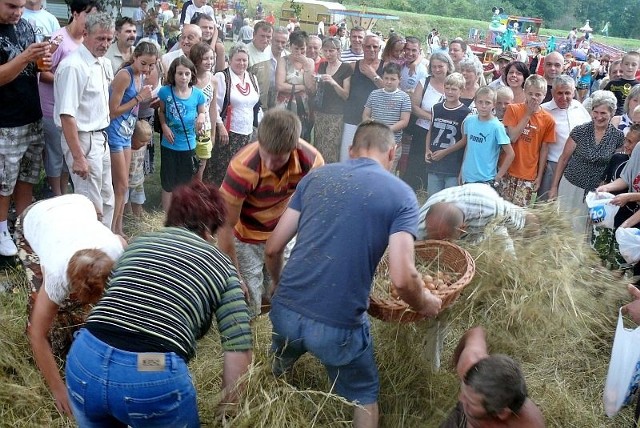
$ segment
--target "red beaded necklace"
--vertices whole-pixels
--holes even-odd
[[[249,82],[245,82],[244,87],[242,87],[240,83],[237,83],[236,86],[241,95],[245,96],[249,95],[250,91],[250,87]]]

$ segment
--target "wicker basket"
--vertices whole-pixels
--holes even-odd
[[[453,304],[459,296],[464,288],[473,278],[475,271],[475,262],[468,252],[457,245],[446,241],[426,240],[415,243],[416,263],[424,262],[435,263],[437,270],[456,273],[460,277],[454,282],[446,285],[444,289],[433,291],[436,295],[442,299],[441,311]],[[412,310],[404,301],[395,299],[390,294],[388,289],[377,293],[373,292],[370,297],[370,302],[368,311],[370,315],[381,320],[405,323],[416,322],[426,317]],[[389,278],[387,255],[384,256],[379,265],[376,274],[376,278]]]

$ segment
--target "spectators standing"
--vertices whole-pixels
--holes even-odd
[[[213,141],[215,141],[215,130],[213,126],[217,121],[218,114],[216,101],[217,95],[217,82],[211,71],[214,61],[214,55],[213,50],[209,44],[202,42],[195,45],[190,52],[190,58],[195,67],[197,80],[196,85],[205,94],[205,123],[204,130],[199,133],[196,137],[196,154],[200,160],[200,166],[197,175],[198,180],[203,180],[203,175],[208,159],[210,159],[213,146]]]
[[[454,71],[454,66],[450,57],[443,53],[433,53],[430,58],[428,70],[429,75],[424,82],[419,82],[411,95],[413,113],[416,118],[416,123],[413,129],[413,136],[405,173],[402,177],[412,188],[418,189],[427,185],[425,154],[427,133],[431,125],[433,106],[442,100],[444,96],[444,84],[446,77]]]
[[[33,28],[36,36],[52,36],[50,35],[61,28],[56,17],[42,7],[42,0],[29,0],[26,1],[22,16]]]
[[[194,65],[185,55],[177,58],[172,62],[167,75],[166,84],[157,92],[160,103],[158,115],[162,131],[161,150],[161,167],[162,205],[166,213],[171,206],[173,190],[179,186],[190,182],[196,174],[193,163],[196,146],[196,134],[204,132],[206,118],[205,109],[206,99],[202,91],[193,85],[197,82],[197,73]]]
[[[325,19],[323,16],[318,23],[317,28],[317,34],[322,40],[325,36]]]
[[[496,118],[501,122],[503,120],[507,105],[514,103],[514,97],[512,89],[506,86],[501,86],[496,90],[495,113]]]
[[[610,80],[603,89],[613,92],[617,100],[617,108],[615,114],[620,115],[624,114],[623,109],[626,97],[632,87],[639,85],[640,81],[636,80],[636,72],[638,71],[640,63],[640,52],[632,51],[624,54],[621,62],[622,78],[616,79],[610,74]]]
[[[172,62],[177,58],[183,56],[189,56],[191,47],[198,43],[202,40],[202,32],[199,26],[192,24],[185,24],[183,27],[182,33],[180,37],[179,44],[180,48],[165,54],[161,57],[162,70],[166,79],[168,70]]]
[[[73,0],[70,5],[72,20],[68,25],[52,34],[52,39],[60,40],[57,48],[52,55],[51,71],[40,72],[38,85],[42,107],[45,147],[44,166],[50,188],[53,194],[57,196],[66,193],[69,181],[69,172],[64,160],[61,144],[61,131],[54,121],[54,74],[61,61],[78,48],[82,44],[87,14],[95,12],[97,3],[93,0]]]
[[[250,142],[254,129],[254,123],[257,119],[254,109],[260,98],[260,89],[254,76],[247,71],[248,57],[247,46],[240,42],[233,45],[229,52],[229,68],[215,74],[216,80],[217,108],[220,118],[216,124],[216,131],[217,139],[212,151],[211,159],[207,164],[204,174],[205,180],[218,184],[222,183],[229,164],[234,155]]]
[[[401,74],[400,88],[407,93],[412,93],[418,83],[424,81],[424,80],[428,74],[426,65],[422,62],[421,49],[421,43],[418,38],[410,36],[406,38],[403,52],[404,56],[404,64],[402,65]]]
[[[114,195],[112,183],[110,156],[104,131],[110,124],[109,107],[109,85],[113,79],[112,69],[108,59],[103,58],[114,37],[114,23],[106,12],[87,15],[84,42],[79,48],[61,62],[55,74],[54,85],[55,100],[54,117],[57,126],[62,128],[62,148],[66,162],[70,169],[75,192],[88,197],[94,204],[98,217],[107,227],[111,229],[114,212]]]
[[[521,104],[512,104],[508,106],[503,121],[515,152],[515,158],[508,170],[508,174],[500,183],[499,192],[505,199],[517,205],[525,207],[530,203],[534,192],[538,191],[543,177],[547,159],[549,144],[556,143],[555,124],[552,116],[540,107],[546,92],[546,81],[541,76],[531,75],[525,82],[524,88],[526,100]]]
[[[115,23],[115,36],[116,42],[111,45],[105,54],[105,58],[109,59],[111,64],[114,76],[121,67],[123,63],[127,62],[131,59],[137,37],[136,32],[136,27],[132,19],[128,17],[119,17]]]
[[[260,314],[263,300],[269,301],[273,290],[270,276],[266,272],[264,264],[264,255],[265,243],[276,226],[299,182],[312,169],[324,164],[323,158],[316,149],[309,144],[299,139],[301,125],[294,113],[281,109],[274,109],[266,113],[258,129],[258,140],[248,145],[235,155],[228,167],[221,188],[221,193],[227,204],[227,221],[218,233],[218,245],[231,259],[237,268],[249,292],[251,314],[254,318]]]
[[[260,90],[260,101],[263,109],[266,110],[275,106],[275,99],[276,95],[275,86],[275,69],[277,62],[272,62],[272,54],[270,45],[273,35],[273,27],[269,24],[263,21],[257,21],[254,26],[253,41],[246,46],[248,54],[248,70],[256,77]]]
[[[557,164],[549,194],[550,199],[558,197],[559,206],[563,211],[572,214],[574,232],[584,234],[587,225],[588,211],[584,198],[587,192],[595,190],[600,184],[608,163],[613,155],[624,143],[624,134],[609,123],[616,109],[616,99],[610,91],[596,91],[592,96],[591,121],[577,126],[571,130]]]
[[[569,33],[568,34],[567,39],[569,47],[569,50],[574,50],[577,46],[577,27],[573,27]]]
[[[243,22],[243,26],[241,27],[240,32],[239,38],[243,43],[248,44],[253,40],[253,36],[254,30],[252,26],[251,27],[249,18],[244,18]]]
[[[0,256],[13,256],[18,252],[9,232],[7,220],[11,198],[15,200],[16,210],[19,215],[32,201],[32,187],[39,179],[44,145],[42,115],[38,87],[36,60],[45,57],[46,65],[51,66],[50,42],[36,43],[33,27],[25,20],[21,18],[22,8],[10,0],[0,0],[0,103],[3,107],[0,111],[0,175],[2,179],[0,186]]]
[[[445,100],[433,105],[431,125],[427,134],[425,161],[427,165],[427,192],[432,195],[446,188],[458,185],[458,180],[464,153],[464,144],[462,130],[462,123],[471,111],[460,99],[461,94],[465,85],[465,79],[463,75],[456,72],[446,77],[444,85]]]
[[[338,32],[338,27],[336,23],[334,22],[329,26],[328,31],[328,35],[331,37],[336,37],[336,36]]]
[[[215,13],[214,9],[210,5],[206,4],[206,0],[193,0],[192,4],[188,5],[185,10],[185,14],[184,23],[191,23],[193,16],[198,13],[207,15],[211,17],[215,21]]]
[[[467,117],[463,124],[463,135],[461,143],[466,146],[461,169],[461,178],[462,184],[473,183],[485,183],[496,189],[506,174],[515,156],[510,140],[506,133],[505,128],[493,115],[493,110],[497,97],[492,88],[483,87],[478,90],[475,100],[478,114]],[[499,164],[499,157],[502,150],[503,158]]]
[[[126,201],[126,194],[129,187],[128,180],[131,161],[131,138],[135,129],[140,103],[151,100],[152,94],[152,86],[143,84],[143,76],[148,75],[156,63],[158,56],[158,50],[152,42],[141,41],[135,49],[129,62],[124,65],[116,74],[109,90],[109,106],[111,122],[106,130],[111,159],[111,173],[115,195],[114,214],[111,230],[115,233],[124,236],[123,224],[124,208]]]
[[[454,64],[455,71],[460,72],[459,65],[460,61],[464,59],[466,55],[467,45],[465,42],[460,39],[455,39],[449,43],[449,51],[448,53],[450,57]]]
[[[276,19],[272,10],[271,12],[270,10],[269,15],[267,15],[264,20],[264,21],[271,25],[272,27],[275,25]]]
[[[223,42],[218,39],[218,30],[216,26],[214,18],[206,14],[199,14],[192,18],[193,24],[198,25],[201,30],[202,34],[201,40],[209,45],[214,50],[214,59],[212,67],[216,66],[209,71],[221,71],[226,67],[225,48]]]
[[[552,85],[555,79],[562,74],[564,63],[564,58],[559,52],[555,51],[550,53],[544,57],[543,76],[547,82],[547,92],[543,102],[549,102],[553,98],[552,89]]]
[[[301,182],[267,243],[265,251],[268,272],[273,279],[275,289],[270,317],[273,326],[272,343],[274,376],[289,374],[298,359],[307,352],[319,359],[326,369],[336,393],[357,404],[354,411],[353,425],[358,428],[378,426],[378,404],[379,382],[366,310],[374,274],[379,261],[388,245],[391,279],[401,298],[421,314],[435,316],[440,308],[441,300],[422,288],[423,282],[411,256],[417,227],[418,208],[416,197],[411,189],[387,171],[394,157],[395,144],[393,134],[385,125],[375,122],[359,124],[351,150],[352,159],[313,170]],[[283,267],[284,246],[297,234],[297,240],[287,264]]]
[[[141,0],[138,9],[134,10],[132,18],[136,26],[136,43],[143,37],[144,33],[144,26],[143,22],[147,16],[147,10],[148,4],[147,0]]]
[[[380,122],[388,126],[394,133],[394,137],[396,144],[396,153],[390,171],[394,173],[402,151],[401,143],[403,130],[408,125],[411,112],[411,101],[409,95],[403,91],[399,89],[400,77],[400,65],[393,63],[389,63],[383,69],[382,82],[383,80],[383,87],[379,89],[372,91],[367,99],[363,113],[363,121],[372,119]]]
[[[353,63],[364,58],[363,43],[365,38],[366,32],[364,28],[357,26],[352,28],[349,36],[350,44],[349,49],[342,50],[341,57],[341,61],[344,63]]]
[[[314,74],[317,75],[319,66],[321,62],[326,61],[320,54],[322,47],[322,39],[318,36],[314,35],[310,35],[307,40],[306,53],[305,52],[306,57],[312,59],[314,62]]]
[[[322,47],[325,61],[320,64],[318,71],[320,82],[318,82],[318,91],[322,91],[322,103],[316,106],[314,132],[314,146],[320,151],[326,163],[338,162],[340,157],[340,145],[343,129],[343,119],[345,100],[349,97],[351,77],[353,70],[350,65],[342,63],[339,58],[340,50],[340,43],[338,39],[333,37],[324,39]]]
[[[308,93],[315,93],[316,85],[314,77],[314,71],[315,65],[313,60],[305,56],[306,50],[307,34],[302,31],[294,31],[289,37],[291,54],[278,58],[276,73],[277,104],[281,107],[293,111],[298,117],[302,124],[302,131],[301,138],[309,142],[312,126],[310,114]]]
[[[557,164],[569,136],[574,127],[592,121],[589,113],[581,103],[574,99],[575,91],[575,81],[570,77],[566,75],[560,75],[553,80],[552,95],[552,100],[541,105],[541,107],[550,113],[555,122],[556,143],[550,145],[547,157],[547,162],[542,182],[538,192],[538,200],[544,201],[548,199],[548,193],[551,188],[554,174],[556,170]]]
[[[349,148],[353,141],[353,137],[358,125],[362,120],[362,113],[367,99],[372,91],[383,86],[381,75],[382,74],[383,62],[379,59],[379,55],[381,44],[381,40],[378,36],[372,35],[367,35],[364,39],[365,50],[364,54],[364,59],[356,61],[353,65],[354,72],[350,79],[350,89],[349,96],[346,101],[344,111],[344,127],[342,137],[340,153],[340,161],[348,160],[349,155]]]

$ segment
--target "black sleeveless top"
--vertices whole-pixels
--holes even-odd
[[[355,67],[353,75],[351,77],[349,98],[346,100],[344,110],[344,123],[355,125],[359,125],[362,120],[362,114],[367,100],[371,92],[378,88],[373,81],[363,74],[361,72],[359,68],[360,60],[355,62]],[[378,75],[382,75],[383,61],[380,61],[379,67],[376,71]]]

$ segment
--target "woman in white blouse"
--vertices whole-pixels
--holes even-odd
[[[427,165],[424,159],[426,147],[426,137],[432,121],[432,109],[434,105],[442,100],[444,96],[444,82],[447,76],[454,71],[454,64],[450,57],[443,53],[433,53],[430,58],[428,69],[428,75],[425,81],[419,82],[411,96],[413,115],[417,118],[415,127],[413,129],[413,137],[409,154],[407,168],[403,179],[415,189],[422,187],[426,188]]]
[[[204,175],[207,180],[220,185],[224,178],[228,164],[233,156],[243,147],[249,143],[254,127],[254,119],[257,123],[260,93],[256,78],[247,71],[249,57],[247,47],[244,43],[236,43],[229,51],[229,68],[215,74],[217,81],[217,105],[220,116],[217,123],[216,142],[213,149],[211,159],[208,163]]]

